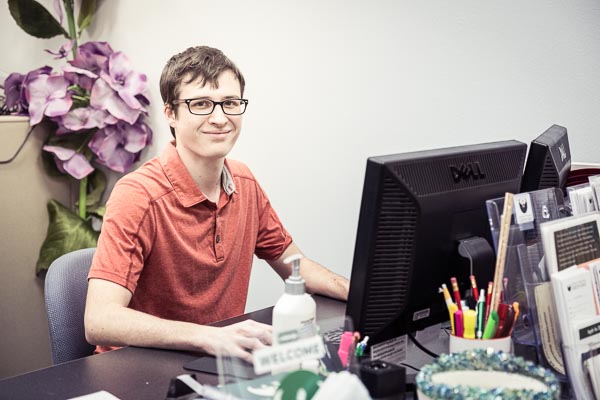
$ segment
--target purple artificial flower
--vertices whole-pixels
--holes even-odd
[[[59,127],[63,127],[66,129],[60,129],[56,132],[58,135],[75,131],[86,129],[99,128],[103,128],[107,125],[111,125],[116,124],[119,120],[114,117],[104,110],[102,110],[90,107],[81,107],[70,111],[57,120]]]
[[[152,143],[152,130],[148,125],[140,121],[138,121],[135,125],[130,125],[123,123],[118,125],[122,130],[124,138],[124,149],[132,153],[139,153],[148,145]]]
[[[145,92],[147,85],[147,79],[146,75],[136,72],[132,70],[129,58],[122,52],[115,52],[109,56],[109,68],[108,73],[103,71],[99,74],[121,98],[129,107],[136,110],[143,109],[143,104],[135,97]]]
[[[98,75],[88,70],[76,67],[72,65],[67,65],[62,68],[65,78],[69,80],[73,84],[77,85],[86,90],[90,91],[92,88],[95,81],[98,77]]]
[[[20,114],[21,113],[26,112],[27,106],[26,101],[22,87],[25,75],[21,74],[15,72],[10,74],[4,81],[4,88],[6,100],[6,105],[8,109],[16,109],[16,112]]]
[[[43,146],[43,150],[52,153],[57,167],[60,171],[80,180],[94,171],[93,162],[97,162],[117,172],[125,173],[140,159],[141,151],[152,142],[152,129],[143,121],[150,103],[146,75],[133,71],[128,57],[123,52],[115,52],[107,42],[87,42],[78,47],[75,59],[69,62],[57,73],[47,66],[31,71],[25,75],[13,73],[4,81],[7,107],[22,113],[29,112],[31,127],[46,119],[57,124],[50,137],[61,136],[60,140],[65,142],[67,147],[49,145]],[[86,135],[93,135],[87,146],[93,153],[85,152],[88,156],[69,148],[80,144],[80,136],[73,136],[74,141],[67,135],[74,132],[81,132]],[[75,41],[69,41],[56,52],[45,50],[59,58],[67,58]],[[53,0],[58,14],[62,15],[60,0]]]
[[[133,163],[139,159],[139,154],[142,149],[151,142],[152,136],[152,130],[144,123],[140,121],[133,125],[121,122],[115,125],[110,125],[98,131],[87,146],[98,156],[98,162],[117,172],[125,173],[130,169]]]
[[[58,146],[43,145],[43,150],[53,153],[55,162],[59,171],[67,173],[79,180],[89,175],[89,174],[95,170],[85,156],[79,153],[74,150]]]
[[[106,42],[86,42],[78,47],[76,51],[76,55],[74,60],[69,63],[76,67],[88,70],[98,75],[102,71],[108,71],[108,58],[113,52],[111,46]]]
[[[56,117],[66,114],[70,109],[73,101],[67,92],[70,83],[61,75],[39,75],[27,85],[26,97],[29,104],[30,123],[32,126],[37,124],[42,120],[44,115],[51,117]]]
[[[27,98],[27,87],[38,75],[49,75],[53,68],[45,66],[31,71],[25,75],[17,73],[13,73],[8,76],[4,83],[6,100],[6,104],[9,109],[15,108],[18,114],[26,114],[29,106]]]
[[[57,52],[54,52],[48,49],[45,49],[46,52],[55,56],[54,59],[60,59],[65,58],[69,55],[68,54],[72,49],[75,41],[71,40],[62,45]]]
[[[92,107],[105,110],[115,117],[130,124],[134,124],[138,119],[142,112],[142,108],[138,109],[131,108],[109,85],[104,79],[97,79],[92,89],[90,97],[90,104]]]

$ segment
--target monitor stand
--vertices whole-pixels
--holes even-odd
[[[458,248],[459,255],[469,260],[469,275],[474,275],[477,280],[479,288],[485,288],[488,282],[493,281],[495,266],[495,254],[487,239],[480,237],[474,236],[469,238],[461,240],[459,243]]]

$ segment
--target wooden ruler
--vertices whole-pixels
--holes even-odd
[[[503,212],[501,218],[501,223],[497,255],[493,284],[492,297],[490,307],[490,311],[497,311],[499,305],[501,292],[503,288],[503,281],[506,258],[508,243],[513,205],[513,193],[505,193]]]

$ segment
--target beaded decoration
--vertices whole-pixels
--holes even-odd
[[[451,354],[443,354],[434,362],[423,367],[416,378],[417,386],[422,393],[432,399],[449,399],[458,400],[477,399],[488,400],[503,399],[558,400],[560,396],[560,385],[552,372],[520,357],[502,352],[496,352],[491,349],[475,349]],[[548,391],[540,392],[529,389],[497,388],[485,388],[474,386],[465,386],[461,385],[453,386],[436,383],[432,383],[432,377],[435,373],[458,370],[499,371],[518,374],[536,379],[548,387]]]

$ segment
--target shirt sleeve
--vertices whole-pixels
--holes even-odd
[[[271,260],[279,258],[292,242],[292,237],[283,225],[264,191],[256,181],[257,193],[257,200],[258,218],[259,224],[257,241],[255,251],[256,256],[262,259]]]
[[[96,252],[92,264],[88,278],[97,278],[107,280],[119,284],[134,293],[143,267],[145,258],[150,252],[156,228],[149,195],[140,184],[136,184],[135,180],[124,177],[116,184],[107,203],[107,210],[104,218]]]

